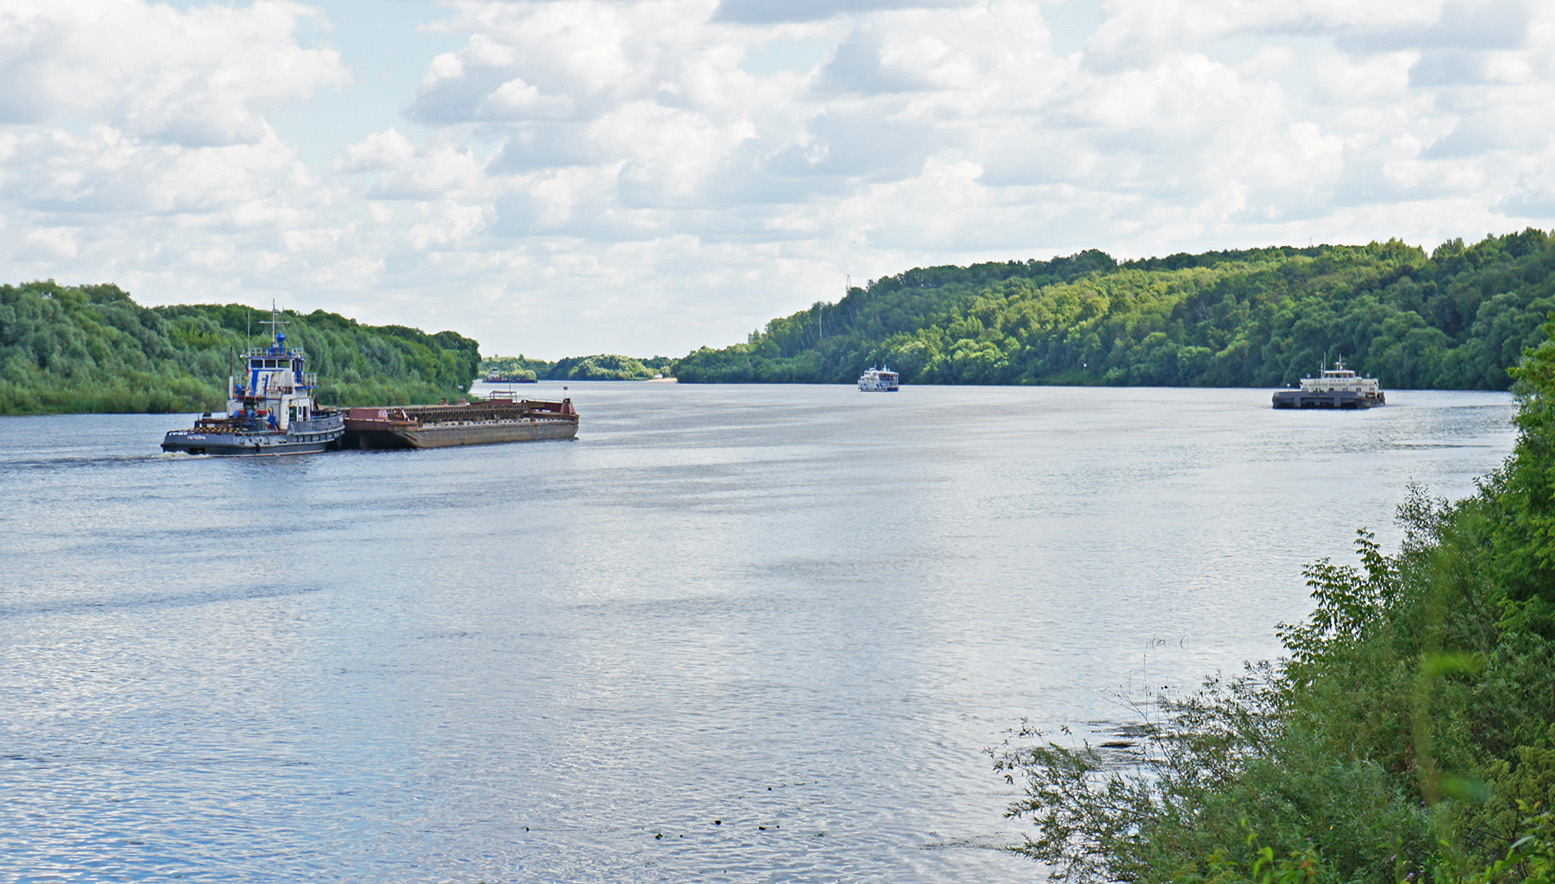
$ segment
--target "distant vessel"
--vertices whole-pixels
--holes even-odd
[[[889,392],[898,391],[898,374],[883,366],[881,369],[870,368],[858,379],[858,387],[860,391],[870,391]]]
[[[488,373],[484,380],[488,384],[536,383],[536,378],[516,376],[503,376],[499,369],[492,369]]]
[[[437,405],[351,408],[346,416],[342,447],[365,449],[413,449],[525,441],[562,440],[575,438],[578,426],[578,415],[569,397],[559,401],[514,400],[511,394],[496,393],[484,401]]]
[[[1300,388],[1276,391],[1271,398],[1275,409],[1315,408],[1338,409],[1364,409],[1387,404],[1377,379],[1360,377],[1353,371],[1345,368],[1341,359],[1333,369],[1321,369],[1319,378],[1301,378]]]
[[[287,346],[278,309],[272,308],[272,319],[265,324],[272,325],[272,344],[245,351],[246,372],[241,382],[229,376],[227,410],[225,414],[203,414],[191,429],[169,431],[161,444],[163,451],[216,455],[274,455],[321,452],[336,447],[344,431],[344,419],[340,410],[317,406],[312,396],[318,378],[305,372],[305,352],[300,348]]]

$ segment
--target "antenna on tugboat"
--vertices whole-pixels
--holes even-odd
[[[261,324],[272,326],[272,346],[276,345],[284,341],[284,333],[281,329],[290,322],[279,319],[279,312],[274,299],[272,302],[272,319],[262,322]]]

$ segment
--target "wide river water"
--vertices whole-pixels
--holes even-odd
[[[1371,528],[1391,552],[1402,534],[1392,515],[1413,482],[1439,497],[1462,498],[1511,451],[1513,400],[1505,394],[1389,391],[1390,406],[1365,412],[1275,412],[1266,390],[909,387],[897,394],[861,394],[849,387],[571,384],[583,422],[576,442],[246,459],[161,454],[160,437],[188,417],[123,415],[0,419],[0,880],[260,882],[1004,882],[1040,880],[1039,867],[1003,849],[1023,833],[1002,811],[1015,796],[986,753],[1022,722],[1098,735],[1132,719],[1131,702],[1279,653],[1274,628],[1311,610],[1301,566],[1326,556],[1350,561],[1356,528]],[[540,384],[526,395],[559,396],[560,385]]]

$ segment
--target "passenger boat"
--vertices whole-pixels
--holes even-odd
[[[305,372],[306,355],[301,348],[287,346],[279,311],[272,307],[272,343],[266,347],[252,348],[243,353],[247,371],[241,381],[229,376],[227,413],[201,415],[190,429],[169,431],[161,444],[163,451],[215,455],[274,455],[322,452],[337,447],[344,430],[344,415],[337,409],[317,406],[312,396],[318,377]]]
[[[884,367],[878,369],[874,368],[869,369],[858,379],[858,387],[860,391],[867,391],[890,392],[898,391],[898,374]]]
[[[1346,369],[1341,359],[1332,369],[1322,369],[1318,378],[1302,378],[1299,388],[1276,391],[1271,398],[1275,409],[1366,409],[1386,404],[1385,397],[1376,378],[1359,377],[1353,370]]]

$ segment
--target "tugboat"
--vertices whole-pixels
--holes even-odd
[[[873,368],[868,369],[858,380],[858,387],[860,391],[894,392],[899,389],[897,372],[890,371],[886,366],[879,369]]]
[[[1298,389],[1280,390],[1273,394],[1272,401],[1274,409],[1363,409],[1385,405],[1385,397],[1376,378],[1358,377],[1354,371],[1345,368],[1340,359],[1333,369],[1321,369],[1319,378],[1302,378]]]
[[[276,455],[320,452],[336,448],[344,430],[344,414],[338,409],[316,406],[311,392],[317,387],[317,376],[305,373],[305,353],[301,348],[287,347],[279,312],[272,306],[272,319],[264,324],[272,326],[272,341],[269,346],[248,349],[244,354],[247,370],[241,381],[229,377],[227,413],[213,415],[207,412],[196,420],[193,429],[168,431],[161,445],[163,451],[215,455]]]

